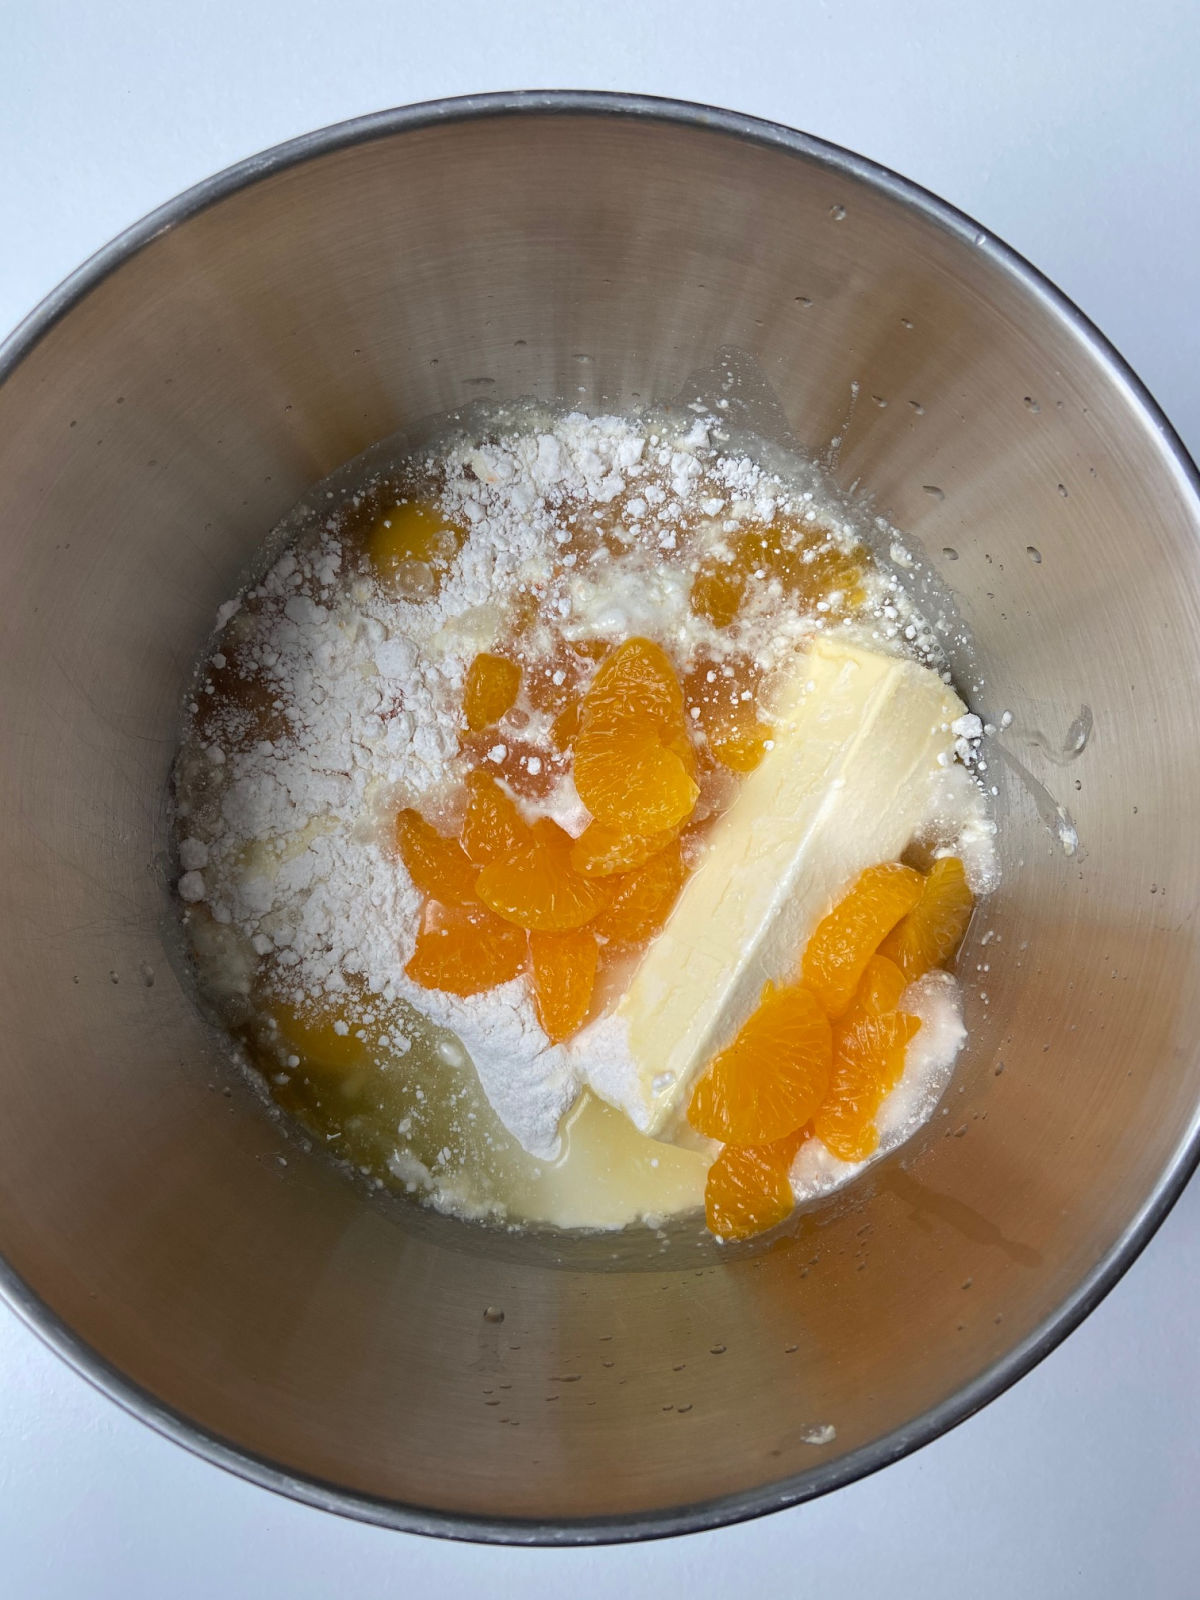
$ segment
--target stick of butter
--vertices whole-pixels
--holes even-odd
[[[640,1131],[661,1138],[686,1137],[685,1107],[696,1077],[756,1008],[764,981],[794,981],[804,945],[816,924],[866,867],[898,857],[930,818],[936,777],[955,756],[951,724],[966,711],[960,699],[929,668],[818,635],[769,710],[775,743],[745,780],[731,806],[714,824],[702,855],[663,930],[648,948],[617,1006],[574,1041],[594,1091],[627,1114]]]

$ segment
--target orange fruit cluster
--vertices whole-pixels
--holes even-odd
[[[647,639],[632,638],[613,651],[601,663],[581,703],[578,728],[573,739],[573,774],[580,799],[593,818],[628,835],[644,837],[680,826],[693,811],[700,790],[695,781],[695,757],[685,721],[683,690],[664,650]]]
[[[480,768],[468,774],[466,807],[457,839],[444,835],[412,808],[398,812],[395,827],[396,848],[426,904],[407,974],[422,986],[470,996],[528,973],[538,1019],[551,1040],[565,1040],[585,1022],[591,1008],[601,950],[635,947],[653,937],[667,920],[684,880],[685,868],[679,836],[699,793],[680,682],[662,649],[645,639],[632,639],[605,655],[583,697],[572,694],[559,708],[559,720],[574,706],[571,730],[576,787],[594,819],[576,840],[547,817],[530,824],[493,774]],[[493,724],[511,708],[521,687],[521,669],[501,656],[480,655],[470,667],[464,691],[464,721],[473,732]],[[544,684],[529,693],[554,704]]]
[[[961,861],[937,860],[925,876],[897,862],[868,868],[815,929],[804,951],[799,982],[777,988],[767,983],[758,1007],[728,1047],[716,1056],[693,1090],[687,1118],[696,1131],[723,1142],[706,1183],[706,1218],[711,1232],[724,1239],[743,1239],[776,1226],[792,1213],[789,1169],[804,1139],[817,1136],[836,1157],[853,1163],[865,1159],[877,1147],[876,1111],[903,1072],[907,1047],[920,1022],[897,1009],[908,983],[955,956],[974,906]]]

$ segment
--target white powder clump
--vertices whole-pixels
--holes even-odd
[[[179,860],[184,873],[202,871],[207,864],[209,855],[208,848],[202,841],[189,837],[182,840],[179,847]]]
[[[487,1098],[506,1128],[530,1155],[547,1160],[557,1159],[561,1146],[559,1123],[579,1094],[580,1081],[565,1047],[551,1044],[537,1022],[525,982],[521,978],[478,996],[463,998],[437,991],[424,990],[401,976],[398,991],[433,1022],[454,1032],[470,1057]]]
[[[193,870],[184,873],[180,878],[177,886],[180,897],[185,903],[193,904],[202,901],[206,896],[207,890],[203,876],[199,871]]]
[[[876,1119],[882,1152],[896,1147],[931,1115],[950,1080],[955,1062],[968,1036],[964,1022],[961,984],[949,973],[935,969],[909,986],[901,997],[897,1010],[920,1019],[922,1025],[907,1047],[903,1076],[881,1105]]]

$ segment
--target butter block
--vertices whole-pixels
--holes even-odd
[[[935,672],[912,662],[818,635],[779,690],[769,710],[775,742],[715,826],[663,932],[648,947],[616,1007],[575,1041],[594,1091],[624,1112],[640,1131],[662,1139],[687,1138],[686,1106],[694,1080],[756,1007],[764,981],[790,981],[797,977],[802,950],[816,924],[866,867],[898,857],[931,817],[938,774],[955,758],[952,724],[966,709]]]

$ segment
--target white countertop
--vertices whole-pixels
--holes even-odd
[[[0,7],[0,333],[120,228],[206,174],[287,137],[364,111],[449,94],[525,86],[630,89],[716,103],[816,132],[888,164],[959,205],[1045,270],[1109,335],[1155,393],[1194,454],[1200,455],[1200,5],[1190,0],[764,0],[605,0],[593,7],[551,0],[446,0],[427,6],[390,0],[192,0],[186,7],[145,0],[29,0]],[[693,1600],[835,1594],[940,1597],[1194,1596],[1200,1589],[1200,1184],[1193,1185],[1141,1259],[1089,1321],[1027,1379],[957,1431],[873,1478],[790,1513],[716,1533],[614,1550],[524,1551],[441,1544],[338,1520],[251,1487],[167,1443],[93,1391],[0,1309],[0,1591],[14,1600],[202,1600],[359,1594],[645,1596],[684,1592]]]

